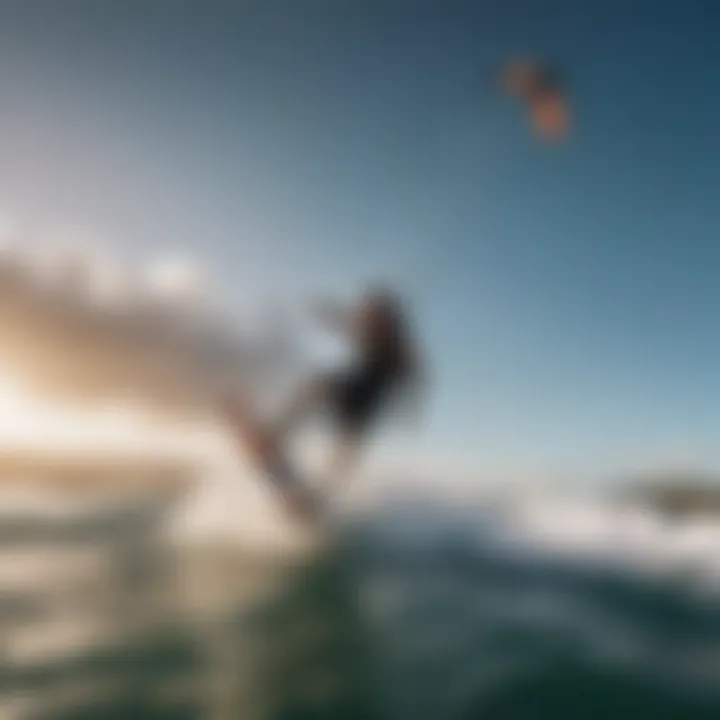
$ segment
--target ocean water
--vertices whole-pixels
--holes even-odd
[[[253,720],[401,718],[530,720],[592,718],[700,719],[720,718],[720,606],[716,592],[716,558],[720,558],[720,528],[712,519],[672,522],[640,508],[620,508],[599,501],[571,502],[556,497],[517,498],[500,506],[457,507],[396,501],[339,524],[321,546],[292,556],[233,543],[170,543],[161,530],[167,520],[164,508],[22,510],[0,524],[0,718],[46,720],[182,719]]]

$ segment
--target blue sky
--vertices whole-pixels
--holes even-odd
[[[3,2],[0,9],[0,209],[40,233],[73,226],[140,258],[168,248],[187,248],[212,268],[222,294],[238,306],[280,293],[292,299],[309,292],[348,292],[377,277],[391,279],[411,295],[433,368],[433,397],[422,443],[442,456],[476,456],[478,465],[507,461],[568,464],[590,474],[629,455],[658,454],[676,446],[715,460],[720,399],[717,377],[720,249],[719,148],[720,5],[692,0],[511,0],[461,1],[351,0],[160,0]],[[548,57],[564,69],[572,92],[577,126],[568,144],[546,148],[530,137],[520,110],[497,94],[491,74],[505,58],[529,53]]]

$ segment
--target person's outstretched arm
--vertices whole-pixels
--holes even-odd
[[[316,318],[327,328],[337,332],[352,335],[355,331],[355,318],[353,313],[343,308],[339,305],[325,300],[315,302],[313,309]]]

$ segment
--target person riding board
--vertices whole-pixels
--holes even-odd
[[[352,344],[355,353],[349,364],[335,372],[318,374],[305,383],[270,432],[274,445],[280,448],[292,432],[317,411],[324,412],[329,418],[337,436],[337,444],[327,472],[325,491],[333,489],[348,478],[357,462],[365,441],[386,410],[404,400],[410,400],[413,413],[416,417],[419,409],[417,401],[421,384],[419,356],[409,328],[407,317],[399,299],[387,289],[374,289],[366,292],[355,308],[345,309],[326,303],[316,306],[317,318],[329,328],[341,332]]]

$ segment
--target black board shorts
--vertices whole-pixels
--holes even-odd
[[[355,433],[365,431],[376,418],[384,405],[392,385],[392,377],[389,373],[379,370],[360,367],[330,376],[327,398],[331,415],[341,430]]]

